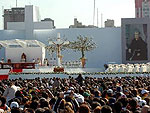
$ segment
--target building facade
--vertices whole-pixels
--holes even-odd
[[[24,22],[7,22],[7,30],[23,30],[21,31],[25,32],[25,39],[33,39],[34,37],[34,30],[37,29],[42,29],[40,30],[49,29],[53,29],[54,27],[54,22],[52,21],[41,21],[40,19],[39,8],[32,5],[28,5],[26,6],[25,7],[25,13]]]
[[[135,17],[138,18],[147,18],[145,17],[150,18],[150,0],[135,0]]]
[[[45,19],[41,20],[42,22],[47,21],[52,22],[53,28],[55,28],[54,24],[54,20],[53,20],[50,18],[43,18]]]
[[[106,22],[105,20],[105,27],[115,27],[114,24],[114,20],[109,19],[108,18]]]
[[[4,29],[7,29],[7,23],[10,22],[24,22],[25,14],[25,8],[14,8],[10,9],[4,9],[4,16],[3,14],[4,20]]]
[[[97,27],[93,25],[89,25],[87,26],[82,24],[82,22],[80,22],[76,19],[78,18],[74,18],[74,25],[70,25],[69,28],[97,28]]]
[[[28,27],[28,28],[27,32],[28,31],[31,29],[51,29],[55,28],[54,24],[54,20],[50,19],[51,18],[42,20],[40,18],[39,8],[36,6],[31,5],[27,5],[27,6],[24,7],[26,8],[16,8],[8,9],[4,9],[4,16],[3,14],[4,20],[4,29],[11,30],[23,30],[27,29],[24,27]]]

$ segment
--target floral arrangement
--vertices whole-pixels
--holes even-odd
[[[24,72],[13,72],[9,73],[9,75],[13,75],[26,74],[62,74],[73,75],[77,75],[80,73],[70,73],[64,72],[64,68],[58,67],[60,68],[56,67],[58,68],[54,68],[54,72],[28,72],[22,73]],[[150,74],[150,72],[83,72],[80,74],[85,75],[110,75],[125,74]]]
[[[53,71],[57,73],[58,72],[64,72],[64,68],[62,67],[55,67]]]

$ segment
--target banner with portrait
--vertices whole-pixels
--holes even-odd
[[[148,44],[149,40],[148,35],[148,21],[144,19],[143,18],[143,22],[142,19],[124,19],[122,23],[123,24],[122,31],[122,42],[123,48],[122,46],[123,52],[123,63],[127,63],[127,62],[129,63],[140,62],[144,61],[143,62],[148,60]]]
[[[126,60],[132,61],[141,60],[148,60],[147,53],[147,24],[128,24],[125,26],[126,32],[125,30],[126,34],[125,34],[126,36]]]

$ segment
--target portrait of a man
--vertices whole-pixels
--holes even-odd
[[[129,46],[128,51],[127,49],[128,55],[128,60],[131,60],[129,61],[134,60],[147,60],[147,43],[145,42],[144,41],[140,36],[140,32],[137,32],[137,30],[134,34],[135,37],[134,38]]]
[[[146,43],[147,35],[147,29],[146,25],[142,25],[142,24],[140,25],[133,25],[135,26],[131,25],[133,26],[129,25],[125,27],[127,27],[126,30],[127,30],[126,35],[126,60],[131,61],[137,61],[144,60],[148,60],[147,53],[148,53],[147,46],[147,41]]]

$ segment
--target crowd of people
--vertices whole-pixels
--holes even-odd
[[[112,78],[100,78],[84,77],[80,74],[76,79],[70,76],[67,78],[46,78],[24,79],[20,78],[13,80],[4,80],[0,81],[0,113],[150,113],[150,77],[126,77],[118,78],[120,77]]]

